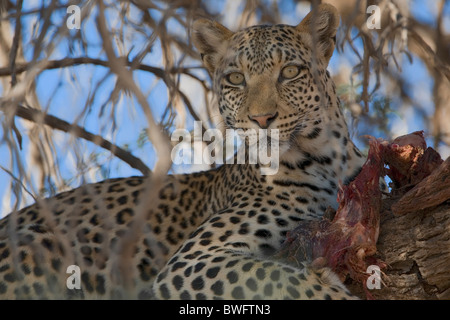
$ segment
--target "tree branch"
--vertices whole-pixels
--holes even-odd
[[[433,209],[417,210],[401,216],[396,216],[388,209],[382,215],[380,225],[380,234],[377,246],[378,253],[387,268],[382,270],[381,278],[383,283],[380,290],[371,290],[370,292],[375,299],[390,300],[430,299],[435,300],[439,299],[446,300],[450,298],[450,275],[448,271],[450,266],[450,242],[449,238],[450,222],[450,205],[443,204]],[[348,285],[349,290],[363,299],[366,295],[363,289],[364,284],[352,283]]]
[[[436,54],[433,50],[415,30],[411,28],[408,29],[410,39],[411,37],[418,45],[424,51],[425,55],[422,55],[423,59],[422,59],[429,68],[441,73],[444,76],[450,81],[450,69]],[[420,53],[416,53],[420,56]]]
[[[37,123],[42,123],[54,129],[73,134],[78,137],[91,142],[109,151],[120,159],[141,172],[146,176],[150,174],[151,170],[139,159],[134,156],[130,153],[100,136],[90,133],[80,126],[69,123],[52,115],[46,114],[36,109],[28,108],[20,105],[16,105],[15,115],[32,122]]]
[[[49,70],[80,65],[83,64],[90,64],[107,67],[111,67],[108,61],[87,57],[77,57],[75,58],[65,58],[58,60],[49,60],[43,70]],[[139,64],[136,68],[136,70],[149,71],[159,78],[161,78],[169,87],[172,82],[167,76],[167,73],[183,73],[199,81],[206,90],[206,87],[203,81],[202,81],[187,71],[193,68],[176,68],[166,71],[160,68],[143,64]],[[15,64],[14,71],[9,67],[0,68],[0,77],[9,76],[14,72],[16,75],[27,71],[34,67],[34,63],[22,63],[20,64]],[[195,121],[200,121],[200,119],[193,108],[187,96],[182,92],[178,90],[178,92]],[[125,66],[134,67],[135,65],[124,57],[120,57],[116,59],[123,62]],[[206,131],[206,128],[202,129]]]
[[[106,67],[110,66],[109,62],[99,59],[87,57],[77,57],[73,58],[65,58],[58,60],[49,60],[46,64],[44,70],[58,69],[61,68],[75,66],[83,64],[92,64]],[[166,78],[166,72],[173,73],[187,73],[187,71],[194,68],[176,68],[167,71],[160,68],[147,65],[143,64],[139,64],[136,69],[153,73],[157,77],[164,79]],[[35,66],[35,63],[16,63],[14,73],[19,74],[25,72],[29,70]],[[0,69],[0,77],[9,76],[13,73],[10,67],[4,67]],[[131,67],[135,67],[135,65],[124,57],[122,57],[117,60],[122,60],[125,65]],[[186,75],[193,77],[192,73]]]

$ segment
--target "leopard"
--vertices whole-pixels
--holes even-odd
[[[0,221],[0,298],[5,299],[323,299],[351,299],[355,298],[336,274],[329,267],[316,265],[311,261],[288,261],[276,255],[289,234],[301,221],[322,219],[330,207],[336,209],[339,186],[347,184],[355,178],[366,159],[351,139],[335,85],[327,68],[336,45],[336,35],[340,19],[338,12],[331,4],[319,4],[296,26],[280,24],[251,26],[234,32],[215,21],[202,18],[193,21],[192,39],[211,78],[217,106],[226,127],[244,131],[267,130],[271,143],[279,145],[279,167],[275,174],[262,174],[263,163],[241,163],[225,164],[209,170],[185,174],[168,174],[157,183],[152,175],[110,179],[85,185],[36,202],[28,207],[14,211]]]

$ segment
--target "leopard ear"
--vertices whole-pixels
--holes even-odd
[[[228,41],[233,35],[233,32],[217,22],[205,19],[199,19],[194,22],[192,39],[194,44],[201,55],[206,68],[213,74],[216,67],[225,54],[225,51],[227,47]]]
[[[298,31],[309,33],[314,43],[318,43],[317,48],[319,51],[325,58],[328,64],[334,50],[336,42],[336,34],[340,21],[339,13],[335,7],[329,4],[320,4],[304,18],[302,22],[296,27]]]

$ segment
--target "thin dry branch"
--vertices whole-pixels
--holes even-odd
[[[427,57],[424,62],[430,67],[441,73],[450,81],[450,67],[441,61],[441,60],[430,47],[414,29],[410,28],[408,30],[410,38],[414,40],[424,51],[426,53]]]
[[[206,90],[208,89],[203,81],[189,72],[190,68],[177,68],[175,67],[168,70],[148,65],[142,64],[135,66],[133,62],[124,57],[118,57],[117,59],[121,61],[125,66],[132,67],[136,70],[140,70],[153,73],[158,78],[162,79],[167,86],[173,85],[173,81],[167,76],[170,74],[185,74],[199,81]],[[44,70],[48,70],[57,69],[85,64],[91,64],[100,66],[109,67],[110,63],[104,60],[88,57],[76,57],[74,58],[65,58],[58,60],[49,60],[46,64]],[[13,73],[18,74],[28,71],[35,66],[33,63],[21,63],[19,64],[15,64],[15,68],[11,69],[10,67],[0,68],[0,77],[9,76]],[[188,97],[182,92],[179,89],[178,92],[187,108],[196,122],[201,120],[195,111]],[[206,128],[202,129],[206,131]]]
[[[109,67],[110,63],[104,60],[88,57],[77,57],[73,58],[65,58],[57,60],[48,60],[42,70],[49,70],[80,65],[83,64],[92,64],[100,66]],[[192,69],[198,67],[188,68],[185,67],[181,68],[174,68],[169,70],[165,70],[161,68],[156,67],[142,64],[135,66],[133,62],[128,60],[124,57],[116,58],[121,61],[127,66],[132,67],[134,69],[151,72],[156,76],[163,79],[167,78],[167,73],[172,74],[185,73],[190,76],[194,76],[187,72]],[[15,63],[15,74],[19,74],[27,71],[34,67],[35,67],[35,63]],[[0,77],[9,76],[13,73],[10,67],[5,67],[0,69]]]
[[[15,67],[17,55],[19,48],[19,43],[21,36],[22,24],[20,18],[20,13],[22,9],[23,1],[19,0],[17,3],[17,10],[19,14],[16,19],[15,24],[16,24],[10,53],[9,58],[9,65],[11,72],[11,87],[15,86],[17,82],[16,72],[15,71]],[[18,130],[14,121],[12,121],[11,127],[15,134],[17,138],[20,148],[22,148],[22,137],[20,131]]]
[[[83,128],[77,125],[71,124],[57,117],[44,113],[37,109],[29,108],[19,105],[15,106],[15,115],[32,122],[37,123],[42,123],[54,129],[69,133],[93,143],[109,151],[127,164],[143,173],[143,175],[149,175],[151,171],[140,159],[135,157],[130,153],[123,149],[100,136],[89,132]]]
[[[10,53],[10,61],[9,61],[11,73],[11,86],[14,86],[17,82],[15,69],[15,65],[18,51],[19,47],[19,43],[21,36],[21,29],[22,24],[20,18],[20,14],[22,7],[22,0],[17,1],[17,10],[19,14],[16,19],[15,23],[16,23],[14,35]]]

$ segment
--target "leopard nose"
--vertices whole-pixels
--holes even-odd
[[[256,116],[250,115],[248,116],[250,120],[255,122],[263,129],[267,129],[271,123],[275,120],[278,115],[278,112],[269,114],[261,115],[254,115]]]

